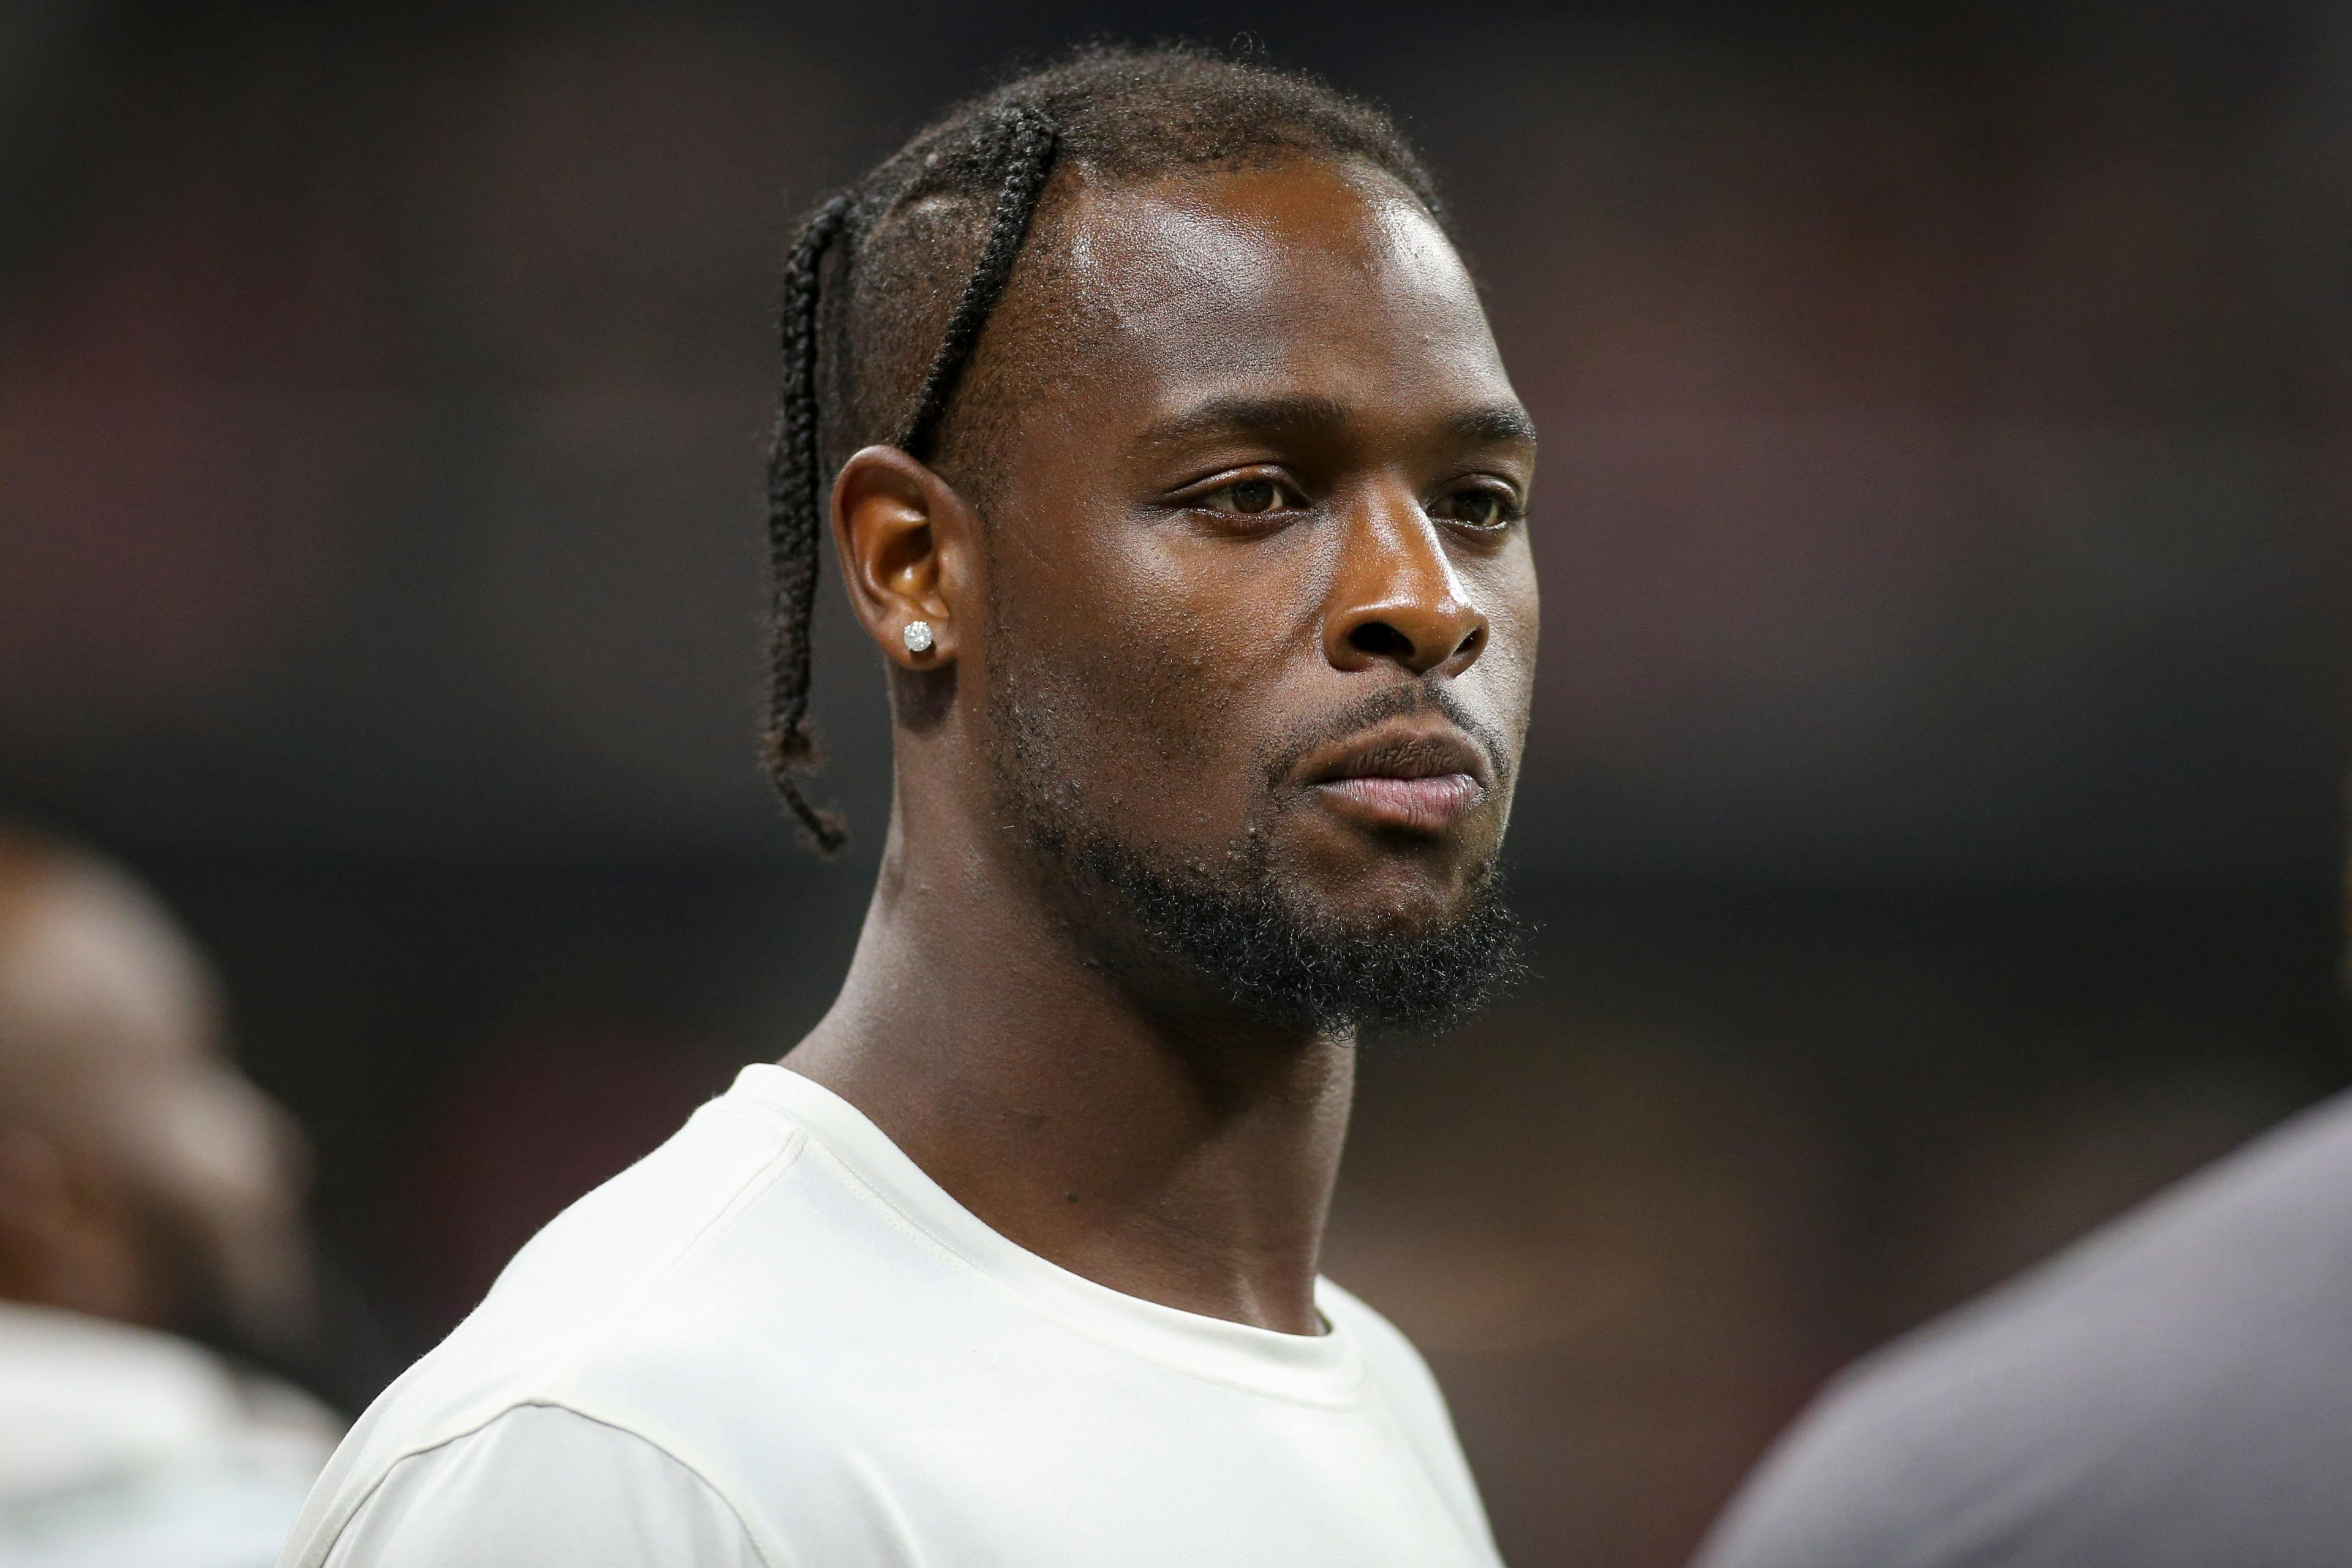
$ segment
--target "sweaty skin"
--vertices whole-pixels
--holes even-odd
[[[1181,1309],[1292,1333],[1321,1331],[1310,1293],[1354,1084],[1353,1032],[1267,1022],[1228,1002],[1198,973],[1122,936],[1123,917],[1008,821],[991,766],[998,719],[1017,704],[1056,795],[1167,859],[1203,866],[1255,844],[1322,910],[1370,930],[1427,930],[1462,912],[1501,840],[1529,705],[1538,600],[1524,522],[1536,448],[1465,269],[1438,227],[1398,186],[1364,169],[1306,160],[1075,193],[1032,243],[1052,246],[1055,372],[1024,397],[989,484],[988,519],[934,470],[887,447],[859,451],[837,477],[832,515],[853,608],[901,682],[894,804],[882,874],[842,996],[788,1063],[856,1104],[949,1193],[1010,1239],[1104,1286]],[[1030,321],[1024,264],[992,333]],[[937,640],[914,655],[901,632],[920,617]]]

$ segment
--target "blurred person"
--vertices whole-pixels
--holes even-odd
[[[294,1125],[224,1055],[215,985],[202,960],[157,900],[112,865],[0,824],[0,1563],[19,1568],[254,1568],[271,1562],[338,1430],[320,1406],[182,1335],[190,1331],[290,1352],[309,1333],[310,1281],[299,1211],[305,1152]]]
[[[778,614],[771,761],[786,802],[823,847],[843,828],[804,797],[809,618],[826,519],[858,623],[888,664],[897,773],[881,875],[839,999],[783,1063],[752,1066],[658,1152],[571,1208],[520,1252],[472,1316],[369,1410],[328,1469],[284,1558],[294,1568],[695,1564],[1493,1564],[1493,1541],[1436,1386],[1400,1334],[1317,1272],[1363,1026],[1433,1022],[1470,1008],[1515,962],[1495,871],[1530,700],[1538,595],[1524,525],[1534,438],[1419,161],[1385,117],[1312,79],[1190,50],[1086,50],[957,109],[814,216],[786,265],[784,398],[770,493]]]
[[[2309,1109],[1999,1289],[1869,1356],[1834,1380],[1737,1494],[1696,1560],[1695,1568],[2330,1568],[2352,1558],[2352,1091]]]

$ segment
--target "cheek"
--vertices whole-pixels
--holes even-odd
[[[1090,545],[1028,558],[1033,567],[1005,587],[1031,610],[1008,628],[1021,668],[1007,672],[1038,702],[1036,716],[1051,728],[1055,759],[1075,789],[1111,804],[1148,805],[1162,831],[1230,836],[1242,828],[1260,790],[1255,767],[1274,745],[1275,692],[1297,649],[1317,650],[1313,629],[1292,606],[1313,597],[1295,591],[1302,563],[1284,563],[1265,544],[1205,539],[1172,524],[1117,518],[1089,530]]]
[[[1523,542],[1475,575],[1466,587],[1486,616],[1489,629],[1488,645],[1472,673],[1490,691],[1497,717],[1507,718],[1523,731],[1532,697],[1540,622],[1539,595],[1532,561]]]

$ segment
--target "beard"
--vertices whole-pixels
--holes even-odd
[[[1462,904],[1438,921],[1415,922],[1391,914],[1343,919],[1281,863],[1267,835],[1254,826],[1215,855],[1188,854],[1120,829],[1072,782],[1087,775],[1067,736],[1075,692],[1055,694],[1015,678],[992,694],[992,769],[1001,810],[1032,851],[1059,872],[1064,893],[1106,896],[1124,921],[1090,921],[1083,910],[1071,924],[1090,944],[1116,946],[1123,925],[1158,956],[1179,961],[1215,994],[1258,1023],[1335,1032],[1370,1027],[1439,1030],[1458,1022],[1521,974],[1525,927],[1505,900],[1499,862],[1493,856],[1478,868]],[[1425,689],[1387,696],[1352,710],[1286,752],[1286,758],[1329,736],[1349,734],[1383,718],[1434,705],[1465,722],[1444,695]],[[1279,758],[1262,772],[1270,790],[1286,770]]]

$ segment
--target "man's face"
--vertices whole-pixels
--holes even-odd
[[[1534,472],[1534,442],[1463,265],[1427,214],[1381,176],[1324,162],[1300,161],[1084,194],[1061,216],[1051,288],[1058,327],[1024,346],[1047,360],[1043,390],[1024,399],[989,499],[989,627],[982,654],[999,791],[1034,844],[1127,893],[1129,913],[1214,971],[1270,946],[1383,955],[1440,951],[1470,930],[1474,961],[1495,959],[1491,885],[1528,715],[1538,627],[1538,588],[1522,518]],[[1317,993],[1286,1000],[1325,1019],[1443,1012],[1464,997],[1381,999]]]

